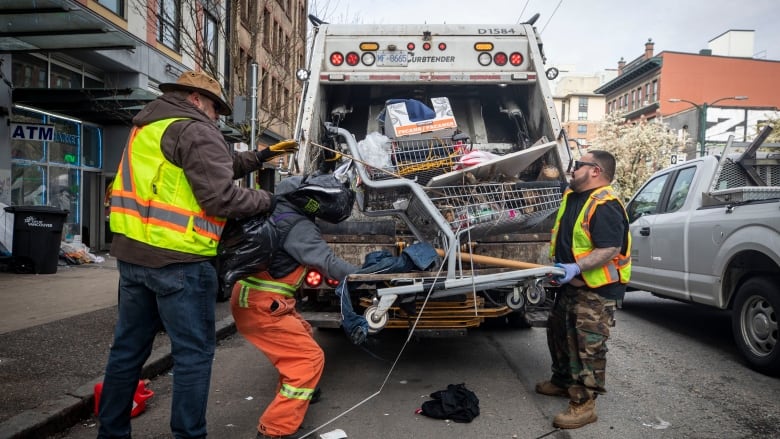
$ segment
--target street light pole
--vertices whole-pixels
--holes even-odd
[[[706,127],[706,116],[708,105],[705,101],[701,106],[697,106],[699,113],[700,118],[698,126],[699,149],[699,157],[703,157],[705,155]]]
[[[731,96],[727,97],[724,97],[717,99],[710,103],[705,102],[700,105],[686,99],[674,98],[667,99],[668,101],[674,103],[681,102],[685,102],[691,105],[697,109],[699,121],[698,124],[697,139],[699,143],[699,156],[704,157],[706,150],[705,146],[706,138],[706,115],[708,108],[719,102],[726,100],[747,100],[749,96]]]

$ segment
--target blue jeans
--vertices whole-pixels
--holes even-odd
[[[217,276],[213,265],[208,262],[174,264],[160,268],[149,268],[119,261],[119,294],[118,319],[106,369],[99,409],[100,426],[98,438],[131,438],[130,415],[133,397],[143,366],[151,352],[155,335],[163,328],[170,338],[173,360],[173,394],[170,426],[175,438],[197,438],[206,436],[206,408],[216,342],[215,327],[215,307],[217,288]]]

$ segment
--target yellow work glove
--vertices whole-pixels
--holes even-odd
[[[263,150],[257,151],[257,156],[260,161],[264,162],[269,160],[279,155],[284,154],[296,152],[298,148],[298,141],[288,139],[269,146]]]

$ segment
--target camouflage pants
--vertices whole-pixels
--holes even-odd
[[[584,287],[580,288],[566,285],[559,292],[548,320],[547,337],[552,360],[552,382],[561,387],[568,388],[571,400],[578,403],[605,393],[605,373],[607,348],[606,343],[609,337],[610,327],[614,326],[614,314],[617,303],[613,300],[608,300]]]

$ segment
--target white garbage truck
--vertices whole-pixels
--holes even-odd
[[[373,332],[386,328],[411,328],[434,335],[461,334],[491,319],[517,326],[528,326],[550,300],[544,279],[555,273],[548,260],[548,245],[553,216],[559,205],[571,157],[568,141],[559,121],[548,82],[558,71],[553,68],[546,69],[542,43],[532,22],[502,25],[450,24],[328,24],[311,17],[314,28],[308,67],[297,72],[304,84],[295,133],[300,146],[289,171],[303,175],[332,171],[338,164],[351,159],[355,174],[356,206],[350,220],[337,225],[320,223],[323,233],[339,255],[360,266],[369,252],[383,250],[398,255],[415,242],[430,243],[440,253],[442,264],[428,272],[351,276],[349,294],[356,311],[365,315]],[[302,285],[304,315],[315,326],[339,325],[340,317],[334,286],[344,280],[326,279],[313,270]]]

